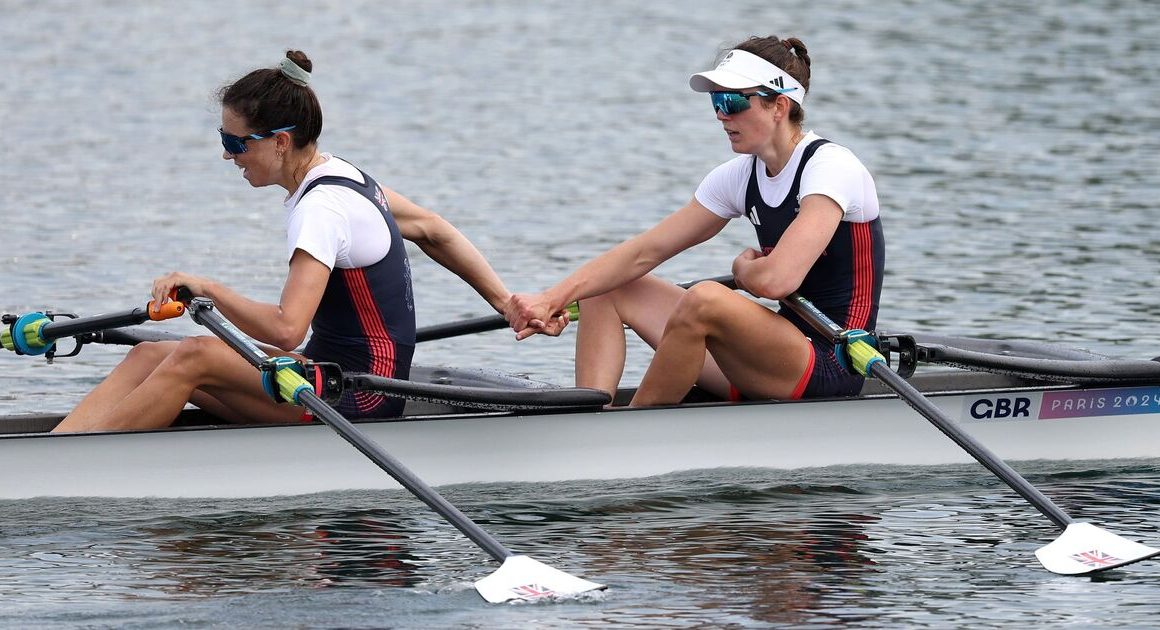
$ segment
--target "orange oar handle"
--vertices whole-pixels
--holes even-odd
[[[147,311],[151,320],[158,321],[179,317],[185,313],[188,301],[193,298],[191,292],[183,286],[173,289],[168,296],[171,301],[162,304],[157,312],[153,310],[154,300],[150,301],[147,306]]]
[[[186,308],[185,304],[179,301],[172,301],[162,304],[158,310],[153,310],[154,302],[152,299],[147,306],[147,310],[150,320],[159,321],[182,316],[185,312]]]

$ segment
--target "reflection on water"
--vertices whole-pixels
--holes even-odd
[[[978,466],[915,469],[881,467],[787,472],[744,470],[691,473],[628,482],[464,486],[448,489],[448,497],[507,546],[554,566],[611,585],[600,603],[538,607],[535,616],[572,625],[607,623],[676,626],[841,623],[924,625],[1082,620],[1076,604],[1098,611],[1112,606],[1107,588],[1146,611],[1160,612],[1151,594],[1160,565],[1145,562],[1096,579],[1057,578],[1040,568],[1032,552],[1058,534],[1051,523]],[[496,568],[490,558],[407,494],[368,492],[248,501],[104,501],[43,499],[0,503],[6,517],[0,529],[0,588],[10,603],[0,613],[33,603],[50,606],[139,601],[186,601],[218,611],[237,597],[269,603],[290,592],[309,598],[372,597],[399,611],[476,609],[481,604],[469,585]],[[1070,512],[1137,541],[1160,543],[1160,461],[1116,466],[1040,466],[1027,469],[1028,478]],[[303,611],[279,606],[267,611],[269,624]],[[525,612],[498,613],[515,624]]]
[[[142,568],[153,569],[148,581],[172,584],[174,594],[215,595],[294,587],[322,587],[339,584],[360,587],[413,587],[422,583],[421,566],[407,548],[416,532],[400,530],[397,515],[386,513],[352,513],[315,515],[298,513],[280,514],[273,521],[266,515],[244,515],[170,524],[165,527],[144,527],[136,534],[150,545],[148,562]]]

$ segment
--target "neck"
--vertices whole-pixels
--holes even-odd
[[[297,190],[304,180],[307,174],[312,168],[326,160],[313,144],[304,149],[291,152],[285,158],[282,168],[282,180],[281,184],[288,192],[288,197],[293,195]]]
[[[805,135],[804,131],[798,126],[789,127],[783,132],[777,133],[771,145],[765,150],[757,154],[766,165],[768,175],[771,177],[775,176],[783,170],[791,158],[796,147]]]

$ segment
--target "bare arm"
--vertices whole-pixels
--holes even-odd
[[[802,200],[798,214],[771,252],[765,256],[751,249],[747,250],[735,259],[733,267],[734,278],[739,286],[755,296],[772,299],[780,299],[796,290],[831,240],[843,217],[841,209],[831,198],[823,195],[808,195]]]
[[[155,280],[152,295],[158,305],[176,287],[185,286],[196,296],[207,297],[213,300],[217,309],[242,331],[255,340],[289,351],[295,349],[306,337],[310,323],[320,302],[331,271],[323,264],[302,250],[295,250],[289,265],[289,273],[278,305],[252,300],[221,284],[209,279],[176,272]]]
[[[392,213],[404,238],[417,244],[423,252],[441,265],[459,276],[478,292],[496,311],[502,312],[511,294],[485,258],[471,242],[450,223],[437,214],[422,207],[390,189],[384,189]]]
[[[693,198],[690,202],[645,232],[618,245],[585,264],[553,287],[537,295],[518,295],[513,297],[504,314],[521,339],[532,320],[544,320],[564,309],[566,305],[576,300],[603,294],[641,277],[676,254],[704,241],[719,233],[729,221],[714,214]]]

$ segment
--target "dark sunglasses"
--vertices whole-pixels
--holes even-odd
[[[237,136],[228,134],[219,127],[219,132],[223,147],[227,153],[235,155],[247,152],[246,142],[250,140],[258,140],[267,138],[272,136],[279,132],[293,130],[297,125],[293,125],[264,132],[251,134],[244,136]]]
[[[750,97],[757,96],[766,97],[784,93],[790,90],[776,90],[772,92],[759,90],[750,93],[715,91],[709,93],[713,104],[714,112],[718,111],[725,115],[734,115],[743,112],[751,107]]]

